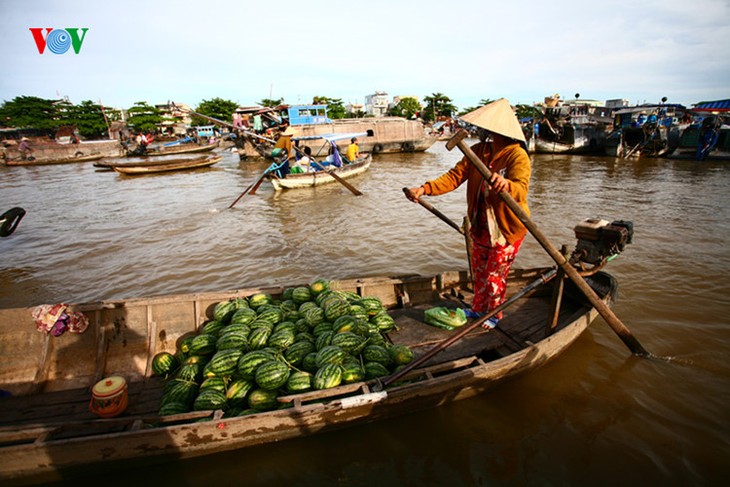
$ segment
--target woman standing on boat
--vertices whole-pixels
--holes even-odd
[[[474,284],[474,297],[471,310],[466,310],[468,316],[475,318],[489,312],[505,301],[507,275],[527,232],[526,228],[512,212],[498,194],[503,191],[508,192],[529,215],[527,200],[531,170],[530,160],[525,148],[525,138],[518,121],[507,99],[500,99],[463,116],[462,120],[480,128],[480,142],[471,147],[492,173],[489,187],[480,173],[465,157],[450,170],[439,177],[410,190],[410,197],[414,202],[424,195],[436,196],[450,192],[467,182],[467,213],[471,223],[472,249],[471,253]],[[493,327],[501,317],[500,313],[486,323]],[[487,136],[491,136],[491,142],[486,141]]]

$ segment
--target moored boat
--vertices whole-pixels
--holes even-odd
[[[176,345],[212,321],[218,303],[265,294],[283,300],[288,288],[272,287],[72,305],[66,312],[84,314],[90,325],[83,333],[58,337],[36,331],[30,308],[0,310],[0,340],[6,353],[0,366],[3,388],[14,395],[0,400],[0,478],[5,482],[34,482],[68,478],[74,468],[104,468],[103,472],[141,462],[177,460],[293,438],[383,419],[474,396],[510,378],[529,371],[553,359],[574,342],[598,314],[568,281],[558,309],[551,306],[552,284],[545,282],[555,269],[514,270],[509,281],[508,296],[516,296],[515,305],[507,309],[497,328],[490,331],[479,327],[393,384],[375,379],[357,381],[327,389],[278,395],[279,408],[228,417],[223,409],[195,411],[164,416],[158,414],[164,387],[160,378],[151,376],[155,354],[176,351]],[[374,277],[333,281],[329,286],[356,302],[357,297],[376,297],[397,325],[386,334],[392,344],[408,346],[418,358],[455,333],[423,323],[426,311],[436,306],[452,309],[468,305],[470,284],[465,270],[429,276]],[[93,385],[108,376],[124,376],[128,385],[128,409],[117,418],[99,419],[89,409]],[[618,287],[612,276],[599,271],[586,279],[601,299],[610,303]],[[532,293],[521,295],[517,291],[533,284]],[[547,324],[553,315],[557,320],[553,330]]]
[[[166,164],[138,165],[113,165],[112,168],[115,172],[127,175],[138,175],[196,169],[212,166],[221,160],[222,156],[209,156],[207,157],[180,161]]]
[[[145,158],[132,162],[119,162],[119,159],[111,159],[93,163],[93,166],[98,169],[105,169],[113,172],[114,167],[132,167],[155,166],[167,165],[185,163],[196,163],[208,160],[208,159],[220,156],[204,155],[202,156],[198,156],[174,158],[167,157],[153,158]]]
[[[5,161],[5,164],[9,166],[28,166],[47,165],[86,162],[101,160],[105,155],[98,153],[93,154],[80,154],[75,156],[63,157],[38,158],[18,159],[9,159]]]
[[[219,146],[217,143],[205,144],[198,144],[190,143],[188,144],[182,144],[171,146],[166,146],[148,147],[144,153],[134,155],[140,157],[153,156],[172,155],[205,152],[211,151]]]

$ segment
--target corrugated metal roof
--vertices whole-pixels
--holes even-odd
[[[698,103],[694,105],[693,110],[710,111],[730,111],[730,99],[724,99],[726,100],[710,101],[703,101]]]

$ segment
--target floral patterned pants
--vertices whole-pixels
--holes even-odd
[[[486,246],[480,244],[475,241],[472,250],[472,268],[474,283],[474,297],[471,310],[481,313],[487,313],[502,304],[505,299],[508,273],[524,239],[524,237],[513,244]],[[495,316],[499,319],[503,318],[501,312]]]

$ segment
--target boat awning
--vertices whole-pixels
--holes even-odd
[[[349,139],[353,137],[366,137],[372,135],[367,132],[362,132],[358,133],[335,133],[315,135],[309,136],[293,137],[292,140],[312,140],[323,139],[329,142],[334,142],[340,140]]]
[[[694,105],[692,109],[693,111],[714,112],[730,112],[730,99],[724,99],[726,100],[710,101],[706,101],[700,102]]]

